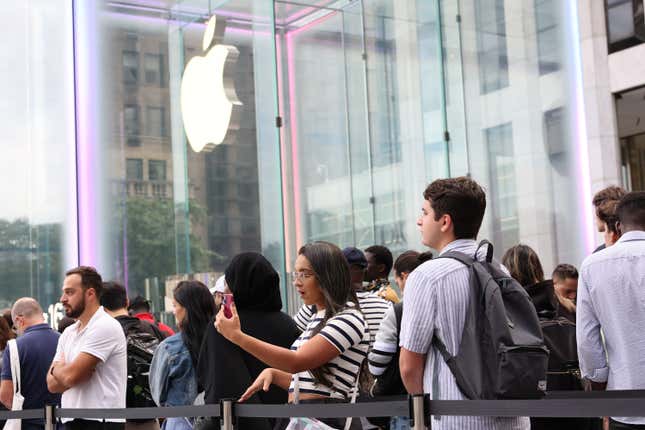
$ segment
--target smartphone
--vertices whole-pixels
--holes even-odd
[[[223,301],[222,303],[224,307],[224,314],[226,318],[232,318],[233,314],[232,316],[231,306],[234,302],[233,294],[223,294]]]

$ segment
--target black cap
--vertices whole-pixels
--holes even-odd
[[[347,247],[342,250],[342,252],[349,265],[357,265],[363,267],[367,267],[368,263],[364,254],[360,249],[353,247]]]

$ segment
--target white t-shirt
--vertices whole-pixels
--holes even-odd
[[[60,337],[54,361],[60,360],[62,352],[66,363],[70,363],[82,352],[92,355],[100,360],[93,374],[90,379],[67,390],[62,395],[61,408],[126,408],[127,362],[127,353],[126,340],[122,327],[118,321],[110,316],[100,307],[95,313],[85,327],[79,331],[79,321],[66,329]],[[108,419],[105,421],[124,422],[124,419]],[[63,422],[71,421],[71,418],[62,418]]]

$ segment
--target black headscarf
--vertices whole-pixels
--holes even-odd
[[[267,259],[259,253],[251,252],[244,252],[235,256],[225,271],[226,282],[234,297],[236,308],[240,310],[255,310],[268,312],[281,310],[282,306],[279,284],[279,276]]]
[[[280,311],[282,304],[280,293],[278,275],[269,262],[261,254],[248,252],[235,256],[225,271],[226,282],[234,297],[240,320],[242,331],[258,339],[288,349],[300,334],[291,316]],[[267,366],[257,359],[223,337],[210,323],[206,329],[197,368],[198,378],[205,391],[205,403],[216,404],[223,398],[238,398]],[[273,385],[268,392],[260,391],[249,399],[248,403],[282,404],[287,402],[287,392]],[[240,428],[247,430],[269,430],[273,428],[274,420],[265,418],[239,418],[238,423]]]

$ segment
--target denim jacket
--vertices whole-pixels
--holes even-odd
[[[196,374],[189,351],[183,341],[181,332],[167,338],[160,344],[155,352],[151,363],[149,379],[151,392],[153,399],[158,406],[178,406],[193,405],[198,393]]]

